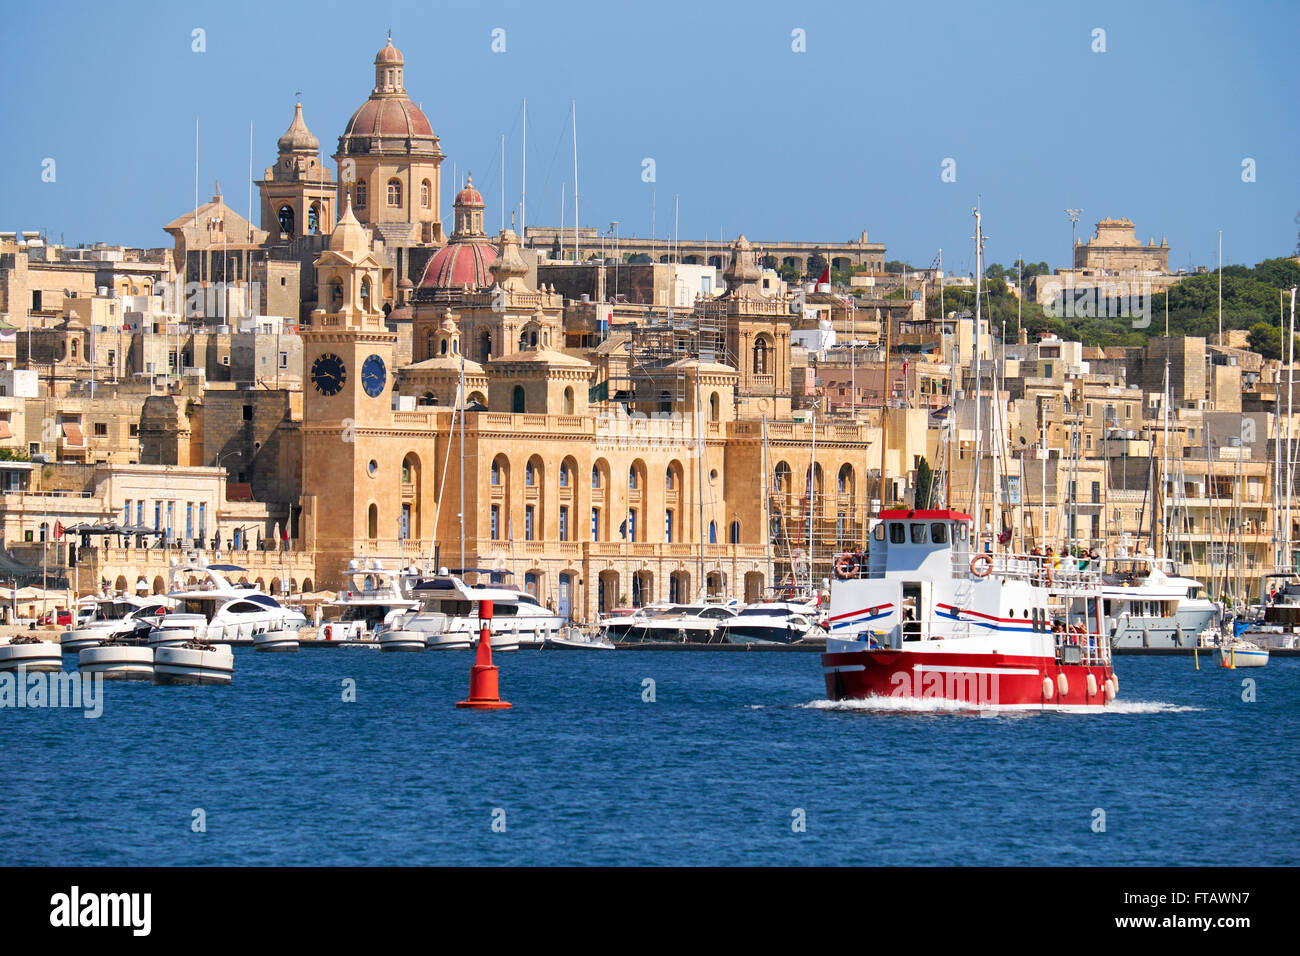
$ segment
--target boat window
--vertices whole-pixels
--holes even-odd
[[[257,604],[247,601],[237,601],[228,606],[226,610],[231,613],[241,614],[256,613],[261,613],[264,609]]]
[[[884,523],[878,523],[873,530],[872,536],[875,540],[883,542],[885,539],[885,527]]]
[[[905,532],[903,524],[899,522],[891,522],[889,526],[890,542],[897,544],[905,543]]]
[[[943,544],[947,543],[947,528],[945,524],[941,522],[931,523],[931,539],[933,543],[939,544]]]
[[[926,531],[926,526],[922,523],[913,523],[910,527],[911,542],[914,544],[923,544],[927,542]]]
[[[725,608],[707,608],[699,614],[700,617],[712,619],[721,619],[733,616]]]

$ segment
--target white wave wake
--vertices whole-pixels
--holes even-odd
[[[918,714],[941,713],[961,713],[978,716],[1019,717],[1039,712],[1036,708],[1021,710],[1005,710],[942,698],[921,699],[908,697],[871,697],[836,701],[822,699],[800,704],[800,708],[842,712],[911,713]],[[1158,701],[1133,701],[1118,699],[1109,704],[1104,710],[1088,712],[1092,714],[1158,714],[1200,712],[1203,708]],[[1058,713],[1048,708],[1048,712]]]

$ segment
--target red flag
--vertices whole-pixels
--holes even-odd
[[[830,277],[830,267],[828,265],[821,275],[818,281],[819,284],[829,284],[831,280]]]
[[[62,538],[65,532],[64,526],[57,519],[54,528],[54,537],[57,539]]]

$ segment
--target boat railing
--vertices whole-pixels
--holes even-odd
[[[1055,647],[1057,660],[1064,664],[1081,664],[1091,666],[1103,666],[1109,664],[1111,655],[1110,641],[1106,635],[1089,632],[1085,630],[1067,630],[1056,633]]]
[[[993,577],[1026,581],[1032,585],[1057,589],[1091,589],[1101,586],[1101,572],[1095,559],[1073,557],[1066,555],[1041,555],[1004,552],[982,552],[969,557],[957,554],[953,556],[953,574],[955,578],[976,578]]]

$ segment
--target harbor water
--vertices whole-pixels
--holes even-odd
[[[166,688],[134,683],[105,683],[102,716],[91,720],[75,709],[0,708],[0,858],[7,864],[134,865],[482,865],[621,864],[967,865],[1294,864],[1300,861],[1300,808],[1292,797],[1300,747],[1300,660],[1277,658],[1263,670],[1221,670],[1208,658],[1126,656],[1117,660],[1121,697],[1107,714],[984,715],[826,700],[817,654],[530,651],[498,656],[502,694],[515,708],[490,714],[455,709],[468,689],[469,653],[384,654],[360,649],[305,650],[295,655],[265,655],[238,647],[233,685]]]

